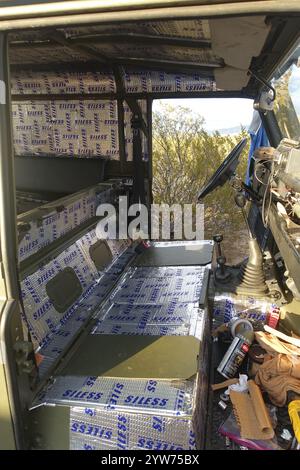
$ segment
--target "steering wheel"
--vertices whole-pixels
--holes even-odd
[[[200,191],[198,195],[198,200],[202,199],[215,189],[220,186],[224,185],[226,181],[228,181],[230,177],[234,175],[236,168],[239,162],[239,158],[247,142],[247,138],[244,138],[236,145],[225,159],[206,184]]]

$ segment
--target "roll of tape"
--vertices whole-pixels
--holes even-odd
[[[229,326],[230,326],[231,335],[234,337],[240,332],[243,330],[253,331],[253,327],[250,321],[246,319],[240,319],[234,319],[230,322]]]

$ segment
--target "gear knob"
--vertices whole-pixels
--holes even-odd
[[[219,234],[217,234],[213,236],[213,241],[216,243],[221,243],[223,240],[223,235]]]

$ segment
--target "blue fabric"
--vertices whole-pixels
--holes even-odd
[[[249,131],[250,136],[251,140],[250,148],[248,158],[248,163],[247,167],[246,180],[245,179],[246,184],[251,186],[251,183],[254,165],[253,155],[255,150],[260,147],[269,146],[269,142],[264,128],[262,124],[262,122],[257,132]]]

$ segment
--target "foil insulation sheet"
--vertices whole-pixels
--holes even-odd
[[[78,93],[86,94],[93,93],[112,93],[116,92],[114,76],[112,71],[97,71],[91,72],[83,70],[63,73],[53,70],[42,74],[38,71],[29,71],[23,70],[20,72],[15,71],[11,78],[11,92],[15,95],[25,95],[28,93],[37,94],[49,94],[54,95]]]
[[[70,450],[142,450],[192,450],[196,448],[195,434],[193,430],[193,425],[191,417],[185,418],[177,418],[160,415],[158,413],[150,415],[139,413],[130,413],[122,411],[113,411],[109,412],[91,408],[72,407],[70,411]]]
[[[147,92],[150,93],[183,92],[216,91],[216,85],[213,79],[201,76],[201,74],[192,74],[176,73],[160,71],[150,71],[146,70],[140,71],[131,71],[127,69],[125,75],[125,87],[127,93]]]
[[[170,266],[166,267],[132,267],[128,272],[128,278],[140,279],[157,278],[184,277],[198,279],[196,278],[202,279],[205,271],[205,267],[201,266],[189,266],[185,267],[179,266]]]
[[[99,409],[108,411],[115,410],[142,412],[148,414],[161,413],[167,416],[181,416],[183,417],[191,415],[193,404],[193,393],[195,385],[194,381],[182,381],[135,379],[129,379],[102,377],[62,376],[58,376],[50,386],[38,395],[33,404],[32,408],[43,405],[89,406],[90,407],[95,406]]]
[[[134,335],[181,336],[191,335],[200,339],[202,334],[205,314],[204,310],[199,308],[196,304],[171,302],[170,304],[154,305],[130,305],[111,304],[107,311],[105,305],[102,311],[106,311],[103,317],[99,319],[91,334],[111,334]]]
[[[83,158],[101,158],[113,160],[120,160],[119,137],[119,130],[117,100],[91,100],[87,99],[81,100],[55,100],[55,92],[52,101],[23,101],[12,104],[13,141],[15,154],[19,156],[33,155],[42,157],[47,156]],[[131,110],[125,103],[122,103],[124,112],[125,155],[128,162],[133,160],[133,140],[131,122],[133,116]],[[142,135],[142,159],[148,161],[148,146],[146,137]],[[146,104],[145,99],[141,106],[142,113],[145,114]],[[64,89],[64,81],[61,88]],[[22,86],[19,80],[21,90]]]
[[[130,267],[126,272],[122,280],[116,287],[109,299],[96,314],[98,320],[96,325],[90,333],[95,334],[149,335],[166,336],[182,336],[191,335],[200,339],[202,334],[205,320],[206,310],[199,308],[198,302],[202,287],[202,280],[206,269],[200,266],[174,267]]]
[[[127,379],[66,376],[68,377],[58,377],[46,391],[40,393],[32,407],[37,407],[43,405],[57,405],[70,407],[70,420],[69,424],[70,450],[115,450],[137,449],[172,450],[195,449],[196,445],[195,413],[198,413],[198,407],[195,403],[196,393],[196,381],[164,381],[141,379]]]
[[[88,220],[96,215],[96,210],[99,204],[109,202],[113,200],[114,195],[113,184],[105,183],[94,187],[86,191],[82,191],[67,198],[63,198],[53,203],[44,204],[41,208],[36,208],[29,213],[25,213],[18,216],[17,223],[19,234],[19,262],[23,261],[54,241],[65,235],[76,227]],[[21,236],[25,227],[24,235],[25,236]]]
[[[229,293],[220,293],[216,292],[213,301],[213,322],[216,327],[224,323],[228,323],[232,318],[237,317],[245,318],[257,322],[265,322],[268,311],[270,310],[273,304],[269,300],[256,298],[249,296],[236,295]]]
[[[53,363],[72,340],[82,326],[93,314],[107,295],[125,267],[135,254],[134,247],[119,241],[110,241],[111,246],[115,244],[112,262],[102,272],[98,271],[90,255],[89,249],[97,240],[96,231],[93,229],[67,248],[56,257],[26,276],[21,282],[21,292],[23,301],[24,311],[22,316],[24,325],[29,331],[39,360],[40,376],[45,372],[45,364]],[[46,289],[47,283],[66,267],[73,269],[82,287],[82,295],[63,313],[58,313],[48,296]]]
[[[42,156],[47,155],[89,158],[90,157],[100,157],[117,160],[119,159],[118,114],[116,100],[104,101],[85,100],[81,101],[77,100],[55,101],[55,95],[52,101],[23,101],[12,105],[13,144],[16,156],[31,155]]]
[[[199,338],[202,344],[199,353],[199,370],[195,378],[187,380],[128,379],[107,377],[57,376],[47,388],[40,392],[31,408],[56,405],[70,407],[70,422],[64,424],[69,426],[70,450],[136,450],[140,449],[153,450],[190,450],[202,448],[206,437],[205,430],[207,407],[209,335],[210,327],[207,312],[200,309],[196,303],[190,302],[182,303],[174,302],[158,305],[114,304],[108,298],[101,308],[101,314],[97,311],[98,321],[92,334],[129,334],[182,335],[193,334]],[[135,272],[138,280],[142,274],[138,269],[144,270],[145,279],[150,279],[150,273],[154,268],[149,268],[149,272],[145,273],[145,268],[130,268],[124,277],[134,279]],[[161,268],[168,278],[177,274],[182,275],[182,269],[186,269],[192,276],[193,267],[181,268],[176,266],[173,270]],[[198,332],[191,333],[192,322],[198,328]]]
[[[57,29],[62,32],[69,38],[77,38],[83,35],[108,34],[126,34],[131,33],[140,34],[161,35],[184,38],[199,39],[211,39],[210,25],[208,19],[200,19],[185,19],[165,21],[166,20],[156,20],[136,22],[128,22],[116,24],[103,24],[63,27]],[[32,41],[40,39],[40,31],[30,30],[11,32],[11,41]]]
[[[205,268],[195,271],[194,275],[184,277],[184,268],[182,268],[182,276],[176,276],[175,272],[173,276],[164,276],[160,270],[165,268],[153,268],[157,273],[151,277],[139,277],[137,267],[135,273],[130,273],[131,277],[126,275],[121,283],[117,287],[111,296],[111,302],[118,304],[153,305],[174,302],[189,302],[193,303],[198,302],[201,294],[202,284]],[[144,270],[147,268],[141,268]]]
[[[117,92],[113,71],[104,69],[100,71],[67,71],[63,73],[52,71],[44,72],[23,70],[12,75],[12,95],[48,95],[44,101],[21,100],[12,104],[13,141],[15,154],[20,156],[27,155],[45,156],[45,155],[83,158],[96,157],[116,160],[120,159],[117,99],[106,100],[78,99],[55,100],[55,95],[87,95],[95,93],[113,94]],[[126,93],[172,93],[208,91],[216,91],[215,81],[198,73],[189,74],[150,70],[135,70],[128,67],[123,70],[123,80]],[[20,46],[14,49],[14,61],[23,63],[25,54],[30,61],[30,53],[32,62],[41,64],[47,61],[49,55],[62,62],[70,60],[70,51],[62,47],[49,49],[48,55],[46,46],[41,50],[33,45],[24,49]],[[191,61],[198,55],[198,60],[220,65],[220,60],[206,49],[198,50],[165,46],[152,49],[152,57],[175,56],[180,60]],[[123,103],[124,113],[125,153],[127,160],[132,160],[133,156],[131,123],[132,113],[127,104]],[[144,52],[149,58],[150,49],[138,44],[126,44],[125,48],[130,52],[133,47],[135,57]],[[146,162],[149,158],[147,139],[142,134],[142,157]],[[141,113],[146,116],[146,100],[140,100]],[[75,61],[86,61],[83,56],[73,51]],[[93,49],[100,47],[102,51],[107,45],[93,43]],[[114,47],[110,46],[109,56],[114,55]]]

